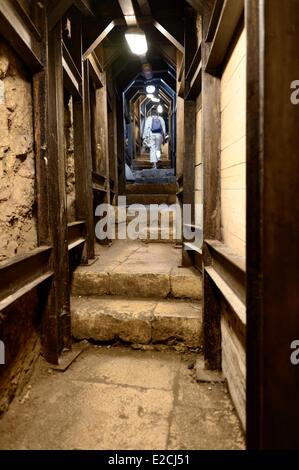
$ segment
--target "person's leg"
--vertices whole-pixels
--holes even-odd
[[[150,139],[150,162],[152,163],[156,163],[156,148],[154,136],[153,134]]]
[[[152,136],[153,142],[153,159],[152,161],[154,165],[154,168],[158,167],[157,166],[157,153],[158,145],[157,134],[153,134]]]
[[[157,161],[159,162],[161,158],[161,150],[163,137],[162,134],[157,134],[156,147],[156,153]]]

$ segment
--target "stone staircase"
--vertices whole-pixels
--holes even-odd
[[[144,155],[139,155],[133,160],[132,165],[132,170],[136,170],[151,169],[152,167],[152,163],[150,162],[150,158],[149,154],[142,154]],[[158,163],[159,168],[163,169],[167,169],[171,168],[171,163],[170,161],[165,154],[162,154],[160,161]]]
[[[73,335],[75,339],[108,342],[120,340],[133,345],[165,344],[178,345],[188,348],[199,348],[201,344],[202,312],[201,302],[202,292],[201,276],[194,268],[179,268],[180,252],[171,245],[145,245],[141,242],[119,242],[114,243],[110,248],[101,246],[98,251],[99,257],[92,266],[80,266],[73,274],[71,307]]]

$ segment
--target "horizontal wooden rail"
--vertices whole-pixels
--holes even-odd
[[[245,258],[236,254],[228,247],[224,244],[216,240],[204,240],[207,246],[212,259],[212,266],[215,270],[222,278],[230,289],[232,289],[242,302],[246,303],[246,269]]]
[[[41,70],[43,66],[41,56],[41,43],[37,38],[37,32],[33,31],[33,24],[29,22],[24,13],[20,14],[19,8],[17,8],[13,3],[6,1],[0,1],[0,30],[2,35],[10,44],[19,55],[30,68],[34,72]]]
[[[241,323],[244,328],[246,325],[246,307],[244,303],[240,299],[213,267],[205,267],[205,271],[209,276],[212,280],[230,306],[237,318]]]
[[[98,174],[100,173],[93,172],[92,175],[92,180],[93,190],[101,192],[107,192],[107,181],[105,176]]]
[[[25,255],[19,255],[0,263],[0,277],[1,281],[0,290],[0,310],[4,309],[31,290],[39,285],[46,280],[52,277],[53,273],[50,268],[49,263],[52,248],[47,246],[43,247],[40,247]]]
[[[74,221],[76,222],[69,223],[68,226],[68,250],[70,251],[78,247],[83,246],[86,241],[85,235],[86,229],[86,222],[84,221]]]
[[[218,23],[205,69],[206,72],[216,76],[220,75],[225,57],[230,45],[238,25],[244,12],[244,0],[225,0],[223,5]]]

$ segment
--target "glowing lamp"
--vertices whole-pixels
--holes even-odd
[[[136,54],[137,55],[145,55],[148,50],[148,47],[146,37],[144,33],[141,29],[137,27],[133,27],[128,29],[125,35],[125,37],[132,53]]]

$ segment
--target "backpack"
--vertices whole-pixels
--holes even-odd
[[[158,133],[162,134],[163,132],[162,125],[159,117],[154,117],[152,118],[152,122],[151,129],[152,133]]]

